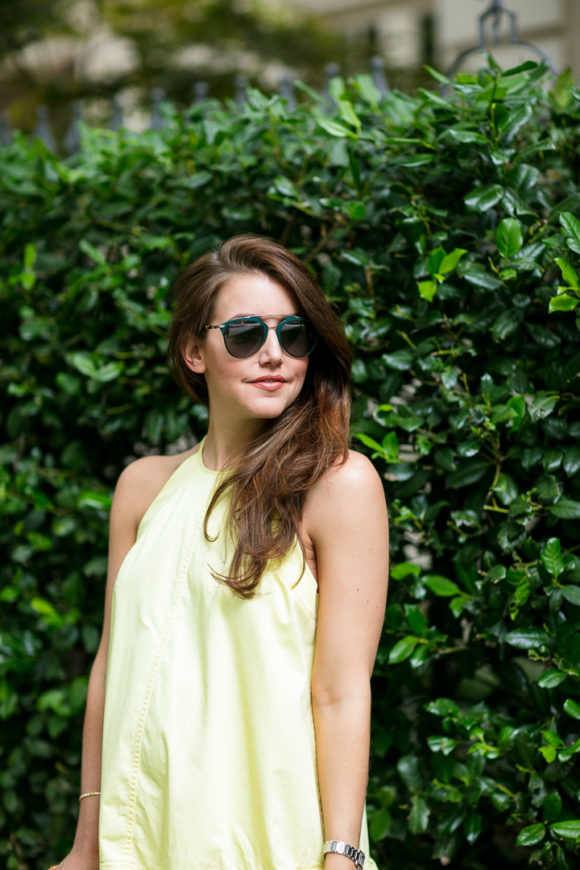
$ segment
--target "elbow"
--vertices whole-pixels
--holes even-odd
[[[344,675],[330,680],[314,671],[311,684],[311,699],[313,708],[319,709],[337,706],[356,704],[370,707],[371,694],[370,679],[367,673]]]

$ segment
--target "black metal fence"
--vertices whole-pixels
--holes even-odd
[[[538,46],[519,38],[517,15],[505,7],[503,0],[490,0],[489,7],[477,17],[477,42],[459,54],[447,71],[447,76],[453,76],[468,57],[502,44],[501,25],[506,22],[508,26],[507,45],[524,47],[531,54],[543,60],[554,73],[554,68],[549,58]],[[73,154],[81,148],[80,126],[85,116],[83,100],[76,100],[72,104],[70,121],[62,139],[62,150],[68,154]],[[53,129],[48,106],[42,105],[37,108],[34,128],[32,134],[33,138],[39,138],[52,152],[60,150]],[[149,99],[149,112],[148,129],[163,129],[165,122],[162,107],[166,100],[165,92],[159,87],[151,91]],[[370,60],[370,74],[380,94],[385,95],[389,89],[383,61],[378,55]],[[121,99],[117,96],[112,98],[108,129],[117,130],[125,126],[125,111]],[[235,79],[233,99],[240,109],[247,99],[247,79],[239,74]],[[279,92],[290,107],[295,107],[296,101],[293,81],[288,75],[280,81]],[[203,104],[211,95],[207,82],[198,81],[192,87],[192,104]],[[13,135],[8,113],[4,112],[0,114],[0,145],[8,145],[12,141]],[[331,80],[340,75],[339,65],[330,63],[325,68],[326,83],[323,92],[330,108],[333,102],[330,93]]]

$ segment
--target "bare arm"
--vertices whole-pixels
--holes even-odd
[[[312,683],[312,699],[317,751],[317,767],[326,839],[342,840],[358,847],[367,785],[370,730],[370,681],[383,621],[386,598],[388,566],[388,531],[386,507],[380,478],[368,460],[352,452],[346,464],[330,470],[310,493],[305,510],[305,526],[316,550],[319,586],[318,621]],[[352,868],[351,860],[336,854],[328,854],[325,866],[328,870]]]
[[[114,585],[120,566],[135,540],[139,522],[145,511],[176,465],[176,459],[163,457],[148,457],[132,464],[121,474],[115,491],[110,518],[109,553],[103,628],[99,646],[90,674],[84,723],[81,777],[81,793],[100,791],[102,743],[106,669],[109,645],[112,601]],[[81,801],[76,832],[71,852],[58,866],[59,870],[98,870],[98,835],[99,797],[89,797]]]

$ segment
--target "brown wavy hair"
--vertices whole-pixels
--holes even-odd
[[[230,497],[226,523],[235,546],[228,573],[215,576],[245,599],[253,595],[269,560],[279,558],[288,552],[299,535],[299,525],[307,492],[331,465],[347,459],[350,410],[350,376],[351,354],[341,322],[328,302],[309,268],[282,245],[260,236],[246,234],[233,237],[189,266],[178,278],[175,287],[176,305],[169,336],[168,359],[176,380],[197,401],[210,404],[204,376],[191,371],[184,361],[184,344],[193,335],[203,343],[206,335],[204,325],[211,322],[219,290],[236,274],[261,273],[282,286],[294,296],[301,312],[315,329],[319,339],[310,357],[305,381],[299,396],[278,418],[267,420],[261,434],[236,457],[212,497],[205,517],[205,533],[208,537],[208,520],[218,500],[227,493]]]

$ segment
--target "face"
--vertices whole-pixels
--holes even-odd
[[[275,329],[269,329],[266,341],[256,353],[247,358],[237,359],[227,351],[221,331],[217,329],[208,329],[202,342],[195,339],[185,348],[184,357],[187,364],[196,373],[204,375],[209,393],[210,418],[229,425],[276,418],[297,398],[303,385],[308,365],[308,358],[294,358],[281,349]],[[211,323],[216,325],[240,316],[257,315],[269,325],[274,327],[284,318],[301,313],[293,296],[284,288],[263,274],[236,274],[219,290]]]

